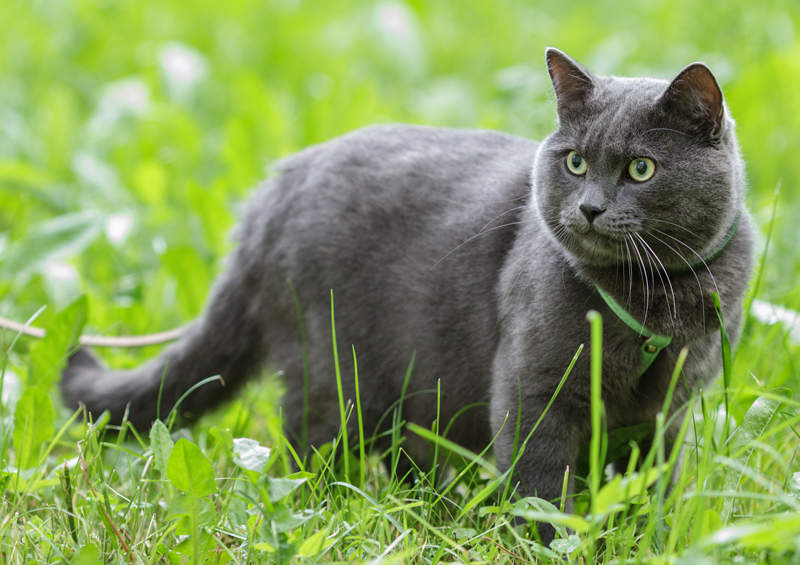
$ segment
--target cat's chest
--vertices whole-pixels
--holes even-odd
[[[669,336],[649,335],[634,330],[615,317],[614,313],[606,310],[604,320],[603,361],[603,395],[606,402],[610,425],[622,425],[628,420],[637,421],[653,416],[657,411],[669,385],[670,369],[674,360],[672,341]]]
[[[564,275],[554,278],[548,287],[542,277],[537,283],[528,315],[538,328],[528,335],[533,344],[532,359],[547,361],[537,365],[549,371],[566,366],[579,347],[583,344],[582,358],[576,366],[572,384],[569,388],[579,397],[589,398],[589,361],[591,337],[586,315],[591,310],[600,312],[602,319],[602,392],[610,427],[624,425],[652,417],[660,408],[680,346],[671,336],[652,334],[644,328],[634,328],[624,322],[624,313],[614,312],[593,288]],[[550,381],[554,375],[538,375],[546,381]]]

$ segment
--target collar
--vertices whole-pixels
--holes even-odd
[[[723,238],[708,254],[703,257],[698,256],[697,261],[691,262],[687,262],[687,266],[674,269],[668,269],[669,275],[680,275],[688,273],[699,267],[709,264],[720,255],[734,237],[738,229],[742,214],[740,209]]]
[[[641,338],[644,338],[640,347],[641,359],[638,376],[642,375],[652,364],[664,348],[670,345],[672,337],[651,332],[628,312],[607,292],[595,283],[595,288],[603,300],[616,317],[633,331]],[[742,214],[740,210],[720,243],[708,254],[704,257],[700,257],[696,263],[687,265],[686,269],[670,271],[670,274],[680,274],[687,273],[694,268],[710,263],[717,258],[733,238],[738,229]]]
[[[641,376],[647,370],[663,349],[667,347],[672,341],[672,337],[653,333],[640,323],[629,313],[609,294],[597,285],[594,286],[606,304],[617,317],[621,321],[640,336],[645,338],[640,347],[641,360],[638,375]]]

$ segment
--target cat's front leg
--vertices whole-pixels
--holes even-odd
[[[528,436],[547,405],[547,400],[539,401],[522,400],[519,427],[517,431],[518,402],[513,405],[498,398],[492,398],[492,422],[495,429],[503,428],[495,443],[495,453],[502,471],[514,465],[513,478],[519,496],[536,496],[558,505],[564,488],[565,472],[569,469],[566,488],[567,496],[565,510],[569,512],[572,507],[570,496],[573,492],[573,478],[583,438],[580,425],[581,417],[577,407],[556,401],[533,432]],[[539,524],[538,530],[543,542],[548,545],[554,536],[554,529],[548,524]]]

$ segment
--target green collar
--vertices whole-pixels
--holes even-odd
[[[698,261],[688,264],[684,267],[675,269],[668,269],[669,275],[678,275],[688,273],[699,267],[706,265],[710,263],[719,256],[719,255],[731,241],[736,233],[739,225],[742,214],[740,210],[720,243],[708,254],[704,257],[698,256]]]
[[[673,337],[653,333],[640,323],[617,302],[612,296],[597,285],[594,285],[597,291],[611,311],[616,315],[618,319],[644,339],[640,347],[641,361],[638,375],[641,376],[650,367],[661,351],[671,343]],[[679,274],[690,271],[699,266],[709,263],[719,256],[735,235],[739,225],[742,214],[740,210],[721,242],[705,257],[693,265],[688,265],[685,270],[670,271],[670,274]]]
[[[595,285],[596,290],[603,299],[606,304],[617,317],[621,321],[639,335],[645,338],[640,347],[641,357],[641,361],[638,375],[641,376],[651,365],[663,349],[667,347],[672,341],[672,337],[653,333],[640,323],[629,313],[609,294],[597,285]]]

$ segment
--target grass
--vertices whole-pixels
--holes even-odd
[[[40,343],[0,332],[0,558],[4,563],[55,562],[323,562],[446,563],[796,562],[800,541],[800,479],[797,390],[800,345],[787,326],[750,317],[721,379],[680,411],[663,410],[651,448],[634,447],[627,472],[608,478],[602,465],[641,431],[607,435],[598,398],[592,404],[594,431],[586,472],[571,469],[579,489],[570,514],[563,503],[514,498],[510,476],[495,468],[490,449],[475,455],[447,441],[447,422],[404,428],[400,408],[386,416],[393,424],[388,471],[369,450],[371,429],[333,439],[305,461],[298,458],[280,432],[280,382],[273,374],[251,384],[238,399],[189,428],[177,428],[168,415],[144,437],[124,426],[119,432],[63,409],[55,386],[64,355],[83,327],[93,333],[148,333],[180,325],[196,315],[230,245],[227,234],[246,194],[278,157],[368,123],[398,121],[469,127],[491,127],[539,139],[554,127],[554,107],[542,61],[544,45],[556,45],[600,72],[670,76],[696,58],[709,62],[722,84],[737,126],[750,182],[749,204],[764,237],[758,243],[763,260],[749,296],[798,310],[800,263],[795,220],[800,212],[800,162],[795,158],[800,99],[795,83],[800,70],[800,9],[790,0],[758,5],[739,0],[705,3],[655,1],[640,9],[610,2],[542,2],[534,6],[508,0],[465,6],[457,2],[262,2],[232,0],[223,4],[92,0],[29,2],[13,0],[0,4],[0,315],[45,324],[49,337]],[[431,441],[440,465],[420,470],[417,482],[403,482],[395,470],[404,443],[412,434]],[[113,366],[132,366],[158,352],[153,348],[101,352]],[[519,518],[554,522],[559,538],[547,549]],[[360,422],[360,406],[341,401],[341,419]],[[675,424],[681,440],[670,450],[662,430]],[[342,342],[338,354],[359,354]],[[521,451],[528,430],[516,430]],[[335,460],[347,443],[352,456]],[[581,355],[597,355],[595,341]]]
[[[614,441],[604,429],[599,357],[602,350],[602,318],[590,312],[592,371],[592,437],[589,459],[588,487],[577,494],[574,514],[538,498],[516,499],[507,487],[510,473],[497,470],[485,452],[473,454],[436,433],[441,424],[435,419],[430,429],[410,424],[407,432],[427,438],[456,465],[422,470],[413,484],[382,468],[376,456],[334,458],[339,444],[345,445],[345,433],[304,461],[298,458],[274,421],[266,423],[268,446],[241,435],[253,426],[253,407],[242,401],[191,429],[172,429],[159,421],[145,438],[124,424],[113,435],[104,434],[104,422],[83,422],[78,411],[54,433],[54,412],[49,396],[39,387],[28,387],[15,406],[13,436],[4,442],[2,456],[18,465],[3,472],[4,488],[2,533],[4,562],[70,560],[79,563],[107,556],[113,561],[195,563],[240,562],[430,562],[511,563],[526,561],[611,563],[632,560],[687,559],[792,561],[800,525],[796,464],[780,452],[778,440],[794,437],[798,420],[797,403],[779,394],[749,389],[759,395],[737,424],[724,410],[726,389],[693,397],[686,410],[672,412],[680,431],[670,451],[664,436],[671,395],[667,394],[650,451],[642,452],[634,445],[627,471],[604,481],[603,462],[614,458],[607,449]],[[559,537],[548,549],[537,542],[535,530],[514,523],[515,517],[555,524]],[[387,459],[395,464],[403,443],[399,438]],[[675,369],[670,391],[678,384],[685,349]],[[341,405],[342,418],[359,413]],[[249,387],[256,397],[265,395],[258,385]],[[366,440],[361,432],[357,443],[362,454]],[[394,423],[401,427],[400,411],[396,409]],[[347,468],[351,458],[358,470]]]

